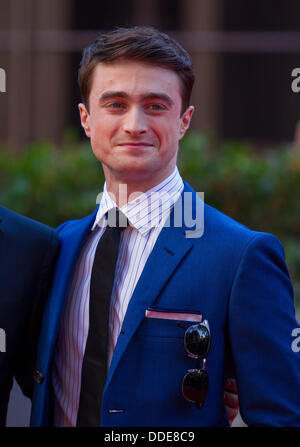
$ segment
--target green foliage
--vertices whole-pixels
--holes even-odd
[[[48,143],[38,143],[28,147],[18,158],[7,151],[0,152],[0,204],[9,208],[54,227],[66,220],[81,217],[90,213],[96,207],[96,196],[101,190],[104,179],[101,165],[95,158],[88,144],[65,145],[59,149],[53,147]]]
[[[287,262],[294,285],[297,299],[300,305],[300,205],[299,197],[300,187],[300,154],[290,147],[271,148],[267,151],[257,153],[251,144],[242,142],[216,142],[204,134],[194,133],[185,137],[180,146],[178,164],[182,177],[190,183],[196,191],[204,191],[206,202],[255,230],[270,232],[278,236],[285,248]],[[94,156],[89,144],[80,142],[69,133],[60,148],[56,148],[46,141],[33,144],[17,156],[7,149],[0,150],[0,201],[2,205],[55,227],[65,220],[83,217],[91,212],[95,208],[97,195],[102,189],[104,178],[101,165]]]

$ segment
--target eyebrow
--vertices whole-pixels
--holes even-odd
[[[145,94],[141,95],[141,99],[143,100],[148,99],[159,99],[164,101],[170,105],[174,105],[174,103],[170,96],[164,93],[154,92],[150,92]],[[99,100],[100,102],[105,100],[108,99],[119,97],[119,98],[130,99],[130,97],[126,92],[122,91],[106,91],[100,96]]]

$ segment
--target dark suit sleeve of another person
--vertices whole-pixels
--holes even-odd
[[[0,426],[5,425],[8,402],[14,375],[23,392],[27,397],[31,398],[33,390],[33,376],[38,338],[44,306],[50,286],[56,258],[58,251],[58,240],[55,230],[4,208],[0,206],[0,282],[1,286],[0,301],[0,328],[5,329],[6,343],[5,352],[0,352]]]
[[[248,244],[241,258],[232,287],[229,308],[229,333],[238,384],[240,407],[241,416],[248,426],[300,426],[300,352],[295,352],[292,348],[293,337],[292,332],[298,325],[294,316],[293,290],[284,258],[284,253],[281,245],[277,238],[271,235],[263,233],[255,236]]]

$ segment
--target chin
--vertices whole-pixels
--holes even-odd
[[[155,163],[154,160],[146,160],[136,159],[137,158],[133,159],[119,160],[115,165],[116,168],[121,172],[133,172],[131,173],[138,172],[142,172],[146,173],[154,170]]]
[[[119,178],[123,178],[128,183],[134,181],[139,181],[147,179],[149,177],[153,176],[155,170],[153,169],[153,165],[151,166],[147,165],[143,165],[125,164],[127,165],[120,166],[119,169],[115,170],[115,172],[118,172],[118,176]]]

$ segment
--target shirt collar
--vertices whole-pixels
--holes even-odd
[[[161,182],[126,204],[120,208],[127,218],[130,225],[136,228],[142,235],[146,236],[151,229],[164,224],[170,213],[176,201],[179,197],[184,187],[183,181],[176,165],[173,173]],[[92,232],[98,226],[102,227],[106,226],[106,222],[105,215],[108,211],[117,206],[115,202],[108,192],[105,181],[99,208],[92,228]]]

